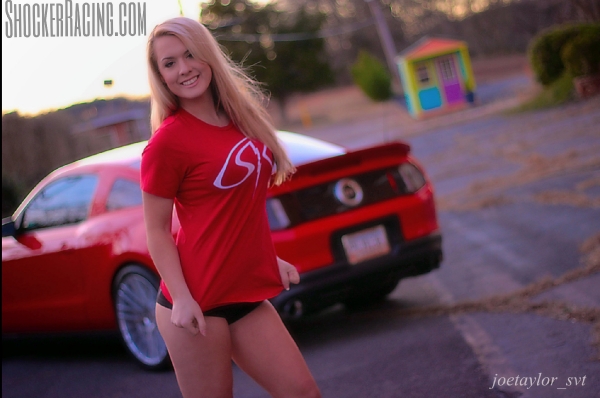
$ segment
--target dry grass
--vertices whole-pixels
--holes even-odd
[[[322,90],[314,93],[293,95],[289,100],[286,106],[287,121],[282,120],[276,102],[272,101],[270,105],[270,112],[278,128],[296,131],[304,131],[310,135],[310,128],[336,124],[350,123],[357,120],[384,119],[404,130],[403,135],[408,136],[415,130],[420,130],[438,125],[445,125],[450,121],[457,119],[472,118],[474,114],[482,112],[493,112],[516,106],[520,101],[501,101],[484,109],[470,108],[453,114],[422,121],[414,120],[405,108],[395,101],[377,102],[371,101],[357,86],[350,86]],[[473,72],[476,83],[485,83],[525,73],[531,75],[527,57],[521,54],[472,59]]]
[[[600,97],[575,106],[558,109],[550,114],[548,118],[524,119],[522,123],[514,123],[507,127],[506,133],[496,135],[491,146],[473,139],[459,138],[454,146],[443,154],[444,159],[458,158],[466,153],[471,154],[480,159],[491,159],[479,161],[466,167],[461,163],[441,169],[434,179],[440,180],[475,173],[497,167],[499,163],[513,164],[519,166],[515,171],[491,178],[476,180],[464,189],[438,197],[439,210],[468,211],[515,202],[515,198],[508,198],[504,195],[507,189],[532,183],[547,178],[562,175],[567,173],[600,169],[600,144],[597,134],[590,126],[596,126],[600,121],[600,117],[596,116],[590,121],[581,115],[597,115]],[[600,208],[600,198],[590,188],[600,186],[600,177],[595,176],[577,184],[572,190],[555,190],[537,193],[530,200],[545,204]],[[553,128],[554,123],[562,123],[565,119],[572,116],[581,121],[564,129]],[[564,148],[562,152],[547,154],[538,153],[538,147],[552,145],[557,148]],[[586,146],[580,145],[574,148],[569,143],[575,140],[584,140],[590,143]],[[528,134],[529,130],[537,132],[536,134]]]
[[[600,186],[600,174],[599,176],[595,176],[581,182],[576,185],[576,190],[580,191],[584,191],[588,189],[596,186]]]
[[[546,300],[538,301],[533,300],[540,294],[562,285],[574,282],[600,272],[600,232],[585,241],[580,248],[582,255],[582,265],[556,278],[546,277],[529,285],[510,293],[495,295],[475,300],[470,300],[456,303],[405,309],[398,310],[398,315],[405,316],[441,316],[458,315],[470,313],[511,313],[515,314],[532,313],[563,321],[578,322],[592,325],[592,344],[595,349],[594,360],[600,360],[600,308],[591,308],[574,305],[566,302]]]
[[[597,155],[600,147],[594,146],[583,150],[570,150],[564,153],[553,156],[542,156],[538,154],[520,155],[518,162],[522,164],[521,169],[511,174],[474,182],[464,190],[438,198],[439,210],[446,211],[470,211],[495,206],[513,203],[515,199],[509,199],[502,195],[505,190],[513,187],[525,185],[546,178],[572,171],[600,169],[600,159]],[[541,192],[533,196],[533,200],[539,203],[555,205],[567,205],[581,207],[600,207],[600,198],[587,194],[585,190],[597,184],[596,179],[590,179],[577,186],[575,191],[551,191]]]
[[[512,54],[508,55],[487,57],[475,58],[472,59],[472,66],[473,72],[476,82],[481,83],[497,80],[498,78],[507,77],[519,74],[532,74],[526,54]]]
[[[540,203],[555,205],[567,205],[575,207],[600,207],[600,197],[592,197],[580,192],[564,191],[554,190],[552,191],[541,192],[533,196],[534,200]]]

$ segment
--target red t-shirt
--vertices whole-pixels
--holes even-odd
[[[204,311],[222,305],[240,302],[257,302],[274,297],[283,289],[265,208],[267,186],[274,169],[271,151],[262,143],[248,138],[232,123],[225,127],[212,126],[181,109],[165,120],[149,141],[142,155],[141,172],[142,191],[165,198],[173,198],[180,225],[176,240],[183,274],[192,295]],[[168,301],[173,300],[162,280],[161,288]]]

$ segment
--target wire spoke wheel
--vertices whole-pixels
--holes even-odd
[[[158,279],[142,266],[132,265],[124,268],[120,271],[115,279],[114,299],[115,303],[116,317],[121,337],[127,349],[142,367],[149,369],[161,369],[166,367],[169,362],[166,346],[158,330],[155,315],[156,298],[158,290]]]

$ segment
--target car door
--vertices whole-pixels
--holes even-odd
[[[84,226],[90,212],[95,190],[98,184],[98,176],[94,174],[68,176],[56,179],[41,189],[31,200],[18,217],[18,231],[16,237],[3,237],[2,246],[2,315],[3,331],[41,331],[64,330],[75,328],[85,322],[84,299],[84,269],[81,265],[80,251],[82,247],[79,230]]]

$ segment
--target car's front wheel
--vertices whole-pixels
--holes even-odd
[[[138,265],[128,265],[118,272],[114,280],[113,293],[116,317],[121,337],[128,351],[143,368],[154,370],[158,370],[166,368],[171,364],[166,347],[158,329],[155,316],[155,308],[159,282],[157,277],[146,268]]]

